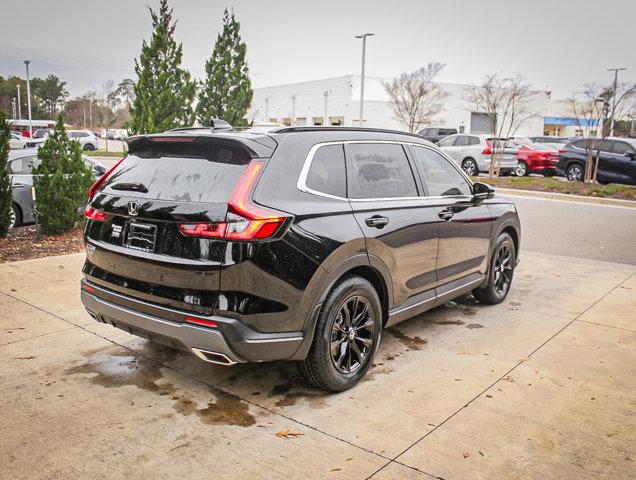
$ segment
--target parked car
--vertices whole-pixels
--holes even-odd
[[[610,137],[605,140],[584,138],[575,140],[567,144],[559,153],[559,158],[556,168],[559,173],[565,175],[569,181],[583,181],[587,156],[587,149],[590,145],[593,150],[593,158],[596,158],[597,147],[599,151],[599,165],[597,175],[597,180],[602,183],[617,183],[629,185],[636,185],[636,139]]]
[[[22,149],[26,148],[27,138],[17,133],[11,132],[9,143],[10,147],[10,149]]]
[[[79,130],[68,130],[67,134],[70,140],[78,140],[83,151],[90,151],[97,150],[98,144],[97,139],[93,133],[89,131]],[[26,148],[39,148],[47,139],[50,133],[48,130],[39,136],[29,140],[26,143]]]
[[[515,205],[495,196],[492,186],[474,183],[437,147],[415,135],[362,128],[286,127],[265,133],[189,130],[133,137],[129,142],[129,155],[90,188],[85,237],[87,254],[81,284],[81,300],[92,317],[152,341],[190,351],[204,361],[226,365],[252,361],[296,360],[308,381],[326,390],[339,391],[353,386],[370,368],[384,328],[471,291],[483,303],[501,303],[510,289],[519,249],[520,227]]]
[[[78,140],[83,151],[92,151],[97,150],[98,146],[98,142],[96,137],[93,133],[89,131],[79,130],[69,130],[67,132],[70,140]]]
[[[439,142],[439,147],[457,163],[467,175],[472,176],[478,175],[481,172],[488,172],[490,165],[493,146],[495,142],[499,142],[499,148],[502,149],[502,156],[500,166],[502,175],[508,175],[516,170],[517,166],[517,150],[509,139],[496,139],[492,137],[480,134],[455,134],[447,137]]]
[[[561,149],[564,146],[572,140],[575,139],[568,137],[546,136],[540,137],[529,137],[530,140],[536,143],[540,143],[545,144],[557,150]]]
[[[32,137],[27,139],[26,143],[25,148],[38,148],[45,142],[49,135],[54,130],[43,128],[42,129],[38,129],[34,131]]]
[[[9,152],[8,163],[8,172],[11,180],[13,199],[13,206],[11,216],[11,227],[17,226],[34,221],[33,212],[32,191],[33,181],[32,168],[39,165],[39,160],[37,157],[37,149],[24,149]],[[84,162],[91,167],[95,178],[101,177],[107,170],[104,165],[88,156],[83,155]]]
[[[418,135],[427,140],[437,144],[441,140],[446,137],[450,135],[458,133],[457,129],[453,128],[437,127],[428,127],[419,131]]]
[[[559,151],[545,144],[534,142],[529,137],[515,136],[511,141],[513,145],[518,148],[517,161],[517,168],[514,173],[518,176],[526,176],[530,173],[538,173],[547,176],[552,176],[556,174],[556,165],[558,161]]]
[[[123,140],[127,138],[128,138],[128,134],[126,130],[124,129],[109,129],[106,133],[106,138],[116,140]]]

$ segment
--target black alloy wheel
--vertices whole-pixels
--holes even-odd
[[[336,370],[344,374],[351,374],[363,366],[369,357],[375,334],[375,323],[372,317],[373,315],[369,302],[363,297],[356,295],[346,299],[341,306],[332,327],[331,336],[331,359]]]

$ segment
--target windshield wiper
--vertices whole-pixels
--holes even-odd
[[[129,183],[121,182],[110,186],[110,188],[114,190],[127,191],[136,191],[144,193],[148,193],[148,188],[142,183],[138,182],[134,183]]]

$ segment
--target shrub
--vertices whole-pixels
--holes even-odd
[[[12,204],[12,195],[11,182],[7,168],[8,154],[10,147],[9,143],[10,139],[10,127],[6,120],[5,112],[0,108],[0,237],[6,237],[9,229]]]
[[[82,157],[81,149],[77,141],[70,142],[64,127],[62,114],[60,114],[54,130],[43,145],[38,150],[39,165],[33,169],[36,198],[35,205],[42,231],[46,235],[60,234],[72,229],[82,220],[81,207],[86,197],[86,192],[93,181],[92,169],[86,165]]]

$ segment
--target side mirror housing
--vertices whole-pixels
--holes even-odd
[[[478,182],[473,185],[473,196],[471,200],[473,204],[477,206],[482,204],[485,200],[494,198],[495,193],[495,189],[490,185]]]

